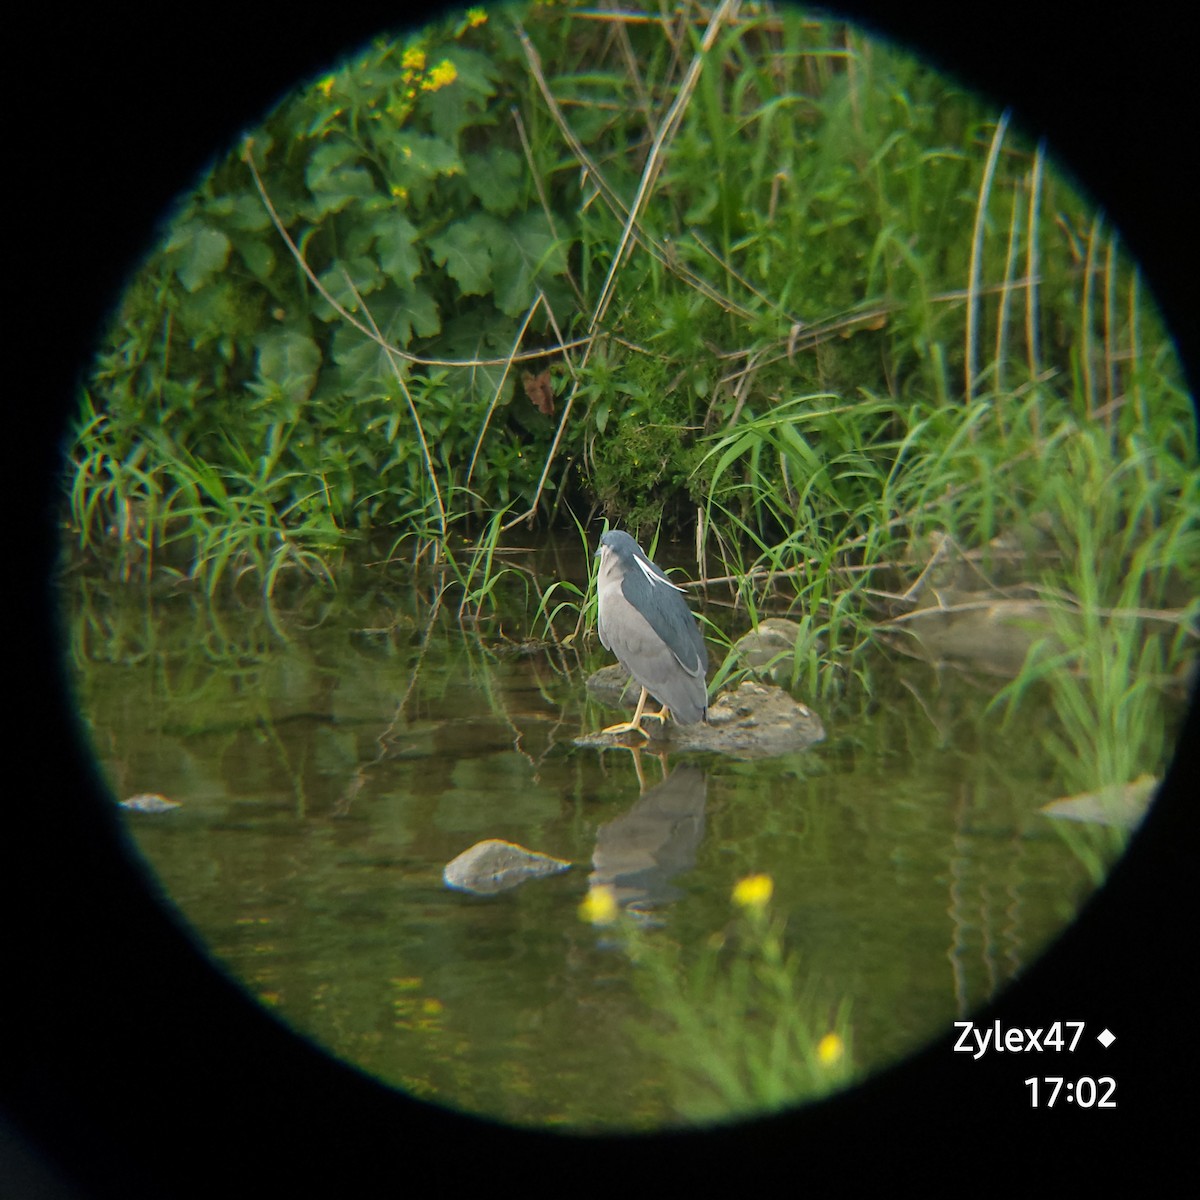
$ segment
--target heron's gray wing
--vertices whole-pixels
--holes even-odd
[[[695,618],[681,593],[656,569],[653,579],[632,563],[621,580],[620,586],[625,599],[643,615],[656,634],[663,641],[686,672],[703,677],[707,667],[707,652]]]

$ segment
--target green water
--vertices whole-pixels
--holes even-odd
[[[213,607],[192,595],[150,597],[134,587],[68,575],[63,593],[79,702],[115,800],[152,791],[182,804],[164,815],[121,813],[132,842],[165,898],[221,965],[293,1029],[387,1083],[450,1106],[526,1124],[592,1128],[663,1127],[721,1107],[703,1082],[654,1045],[668,1030],[651,992],[611,931],[589,925],[577,913],[593,869],[603,876],[632,823],[664,864],[637,898],[650,919],[643,935],[689,957],[733,927],[732,885],[755,871],[775,880],[771,906],[821,1015],[848,1003],[854,1069],[865,1074],[920,1047],[1012,980],[1069,923],[1094,885],[1088,869],[1038,807],[1063,793],[1037,735],[1047,714],[1026,711],[1005,731],[985,708],[998,683],[881,657],[873,666],[878,692],[869,712],[846,715],[818,704],[828,739],[805,754],[751,764],[694,755],[668,759],[576,748],[572,739],[614,718],[585,696],[586,674],[610,660],[592,636],[575,650],[519,644],[529,620],[519,592],[500,617],[472,625],[401,571],[373,571],[333,595],[304,589],[266,609],[255,596]],[[574,869],[490,898],[452,892],[441,883],[444,864],[475,842],[498,836],[575,863]],[[530,570],[564,572],[565,566],[531,555]]]

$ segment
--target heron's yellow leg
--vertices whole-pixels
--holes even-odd
[[[635,732],[648,739],[649,735],[641,727],[641,721],[644,707],[648,694],[645,688],[643,687],[632,721],[619,723],[605,728],[601,732],[608,734],[619,734],[629,732]]]

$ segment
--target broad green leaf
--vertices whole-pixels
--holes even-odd
[[[262,381],[277,388],[294,401],[303,401],[311,392],[322,362],[320,349],[312,338],[298,330],[284,330],[267,332],[257,339],[258,374]]]
[[[426,179],[462,171],[462,162],[453,142],[404,130],[397,135],[397,141],[390,156],[390,163],[397,178],[394,182],[406,186],[419,179]]]
[[[343,262],[336,262],[319,277],[322,285],[336,301],[349,311],[358,311],[360,306],[358,297],[370,297],[385,281],[375,260],[371,258],[360,257]],[[322,313],[329,313],[328,307],[321,305]],[[373,304],[367,300],[368,305],[374,310]]]
[[[421,271],[420,251],[415,244],[418,237],[418,230],[406,219],[393,213],[381,216],[374,221],[377,232],[375,241],[381,270],[396,283],[410,284]]]
[[[458,285],[462,295],[485,295],[492,287],[492,248],[507,237],[506,227],[486,214],[477,214],[449,225],[441,232],[429,238],[427,243],[434,256],[434,260]]]
[[[431,295],[421,287],[411,286],[407,288],[389,287],[381,292],[377,300],[372,303],[372,311],[384,335],[392,345],[406,348],[414,337],[432,337],[441,330],[441,315]]]
[[[263,280],[267,280],[275,269],[276,257],[273,247],[265,241],[259,238],[244,236],[237,239],[234,244],[239,255],[250,272],[257,278]]]
[[[174,259],[175,272],[187,291],[193,293],[200,289],[212,276],[225,268],[231,246],[229,239],[225,234],[198,220],[188,222],[175,231],[167,246],[168,255]]]
[[[369,170],[356,164],[359,154],[356,148],[345,143],[332,143],[318,148],[311,157],[305,173],[305,182],[316,201],[318,214],[326,214],[339,211],[355,200],[368,198],[378,192]]]
[[[504,226],[505,236],[493,242],[492,250],[495,302],[500,310],[510,316],[520,316],[532,303],[539,274],[555,275],[562,273],[566,264],[564,249],[553,237],[544,214],[535,210]]]
[[[482,203],[486,210],[500,216],[506,216],[516,208],[521,198],[522,161],[515,153],[503,147],[495,147],[486,153],[464,155],[467,182],[472,192]]]

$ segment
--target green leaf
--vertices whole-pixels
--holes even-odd
[[[332,143],[320,147],[313,153],[305,173],[305,181],[309,190],[317,201],[317,213],[321,215],[339,211],[355,200],[371,197],[378,192],[369,170],[355,164],[359,156],[357,148],[346,143]]]
[[[429,238],[427,242],[437,264],[445,269],[447,274],[457,282],[461,295],[486,295],[492,288],[492,247],[500,243],[506,236],[506,227],[487,214],[476,214],[470,217],[451,223],[442,232]]]
[[[517,207],[522,197],[522,161],[515,153],[503,147],[497,147],[484,154],[468,154],[464,156],[467,182],[472,192],[482,203],[486,210],[500,216],[506,216]]]
[[[322,360],[320,349],[312,338],[298,330],[284,330],[263,333],[256,341],[258,373],[261,380],[283,392],[293,401],[304,401],[312,391]]]
[[[377,219],[375,223],[377,230],[375,241],[381,270],[396,283],[410,284],[422,269],[420,253],[415,243],[418,237],[418,231],[406,218],[393,214],[388,214]]]
[[[495,304],[508,316],[520,316],[532,302],[538,277],[542,273],[554,275],[564,273],[566,262],[564,248],[552,235],[545,215],[538,210],[527,213],[516,221],[502,226],[504,237],[496,238],[492,245],[493,270],[495,285]]]
[[[415,286],[404,288],[390,287],[384,290],[372,304],[372,311],[385,337],[394,345],[406,347],[414,336],[431,337],[441,330],[441,314],[431,295],[425,289]]]
[[[276,257],[273,247],[261,239],[249,237],[240,237],[235,242],[236,250],[250,272],[260,280],[267,280],[275,269]]]
[[[410,185],[416,181],[461,171],[462,163],[454,144],[450,141],[413,132],[406,129],[399,135],[397,143],[390,156],[390,164],[396,177],[395,181],[403,185]]]
[[[385,282],[375,259],[360,257],[343,262],[339,260],[319,276],[321,284],[337,302],[350,311],[358,311],[359,303],[355,293],[362,297],[370,296]],[[331,319],[333,315],[325,305],[321,305],[319,311],[324,319]],[[347,275],[353,283],[353,289],[347,279]]]
[[[452,83],[422,97],[422,107],[428,112],[432,129],[444,139],[455,143],[464,127],[476,121],[477,115],[484,107],[483,100],[495,94],[490,78],[495,69],[490,59],[463,46],[455,46],[449,54],[431,54],[430,63],[439,62],[445,56],[453,62],[458,76]]]
[[[192,220],[177,229],[166,247],[169,256],[174,259],[174,271],[188,293],[196,293],[213,275],[225,269],[231,245],[227,235],[197,220]]]

